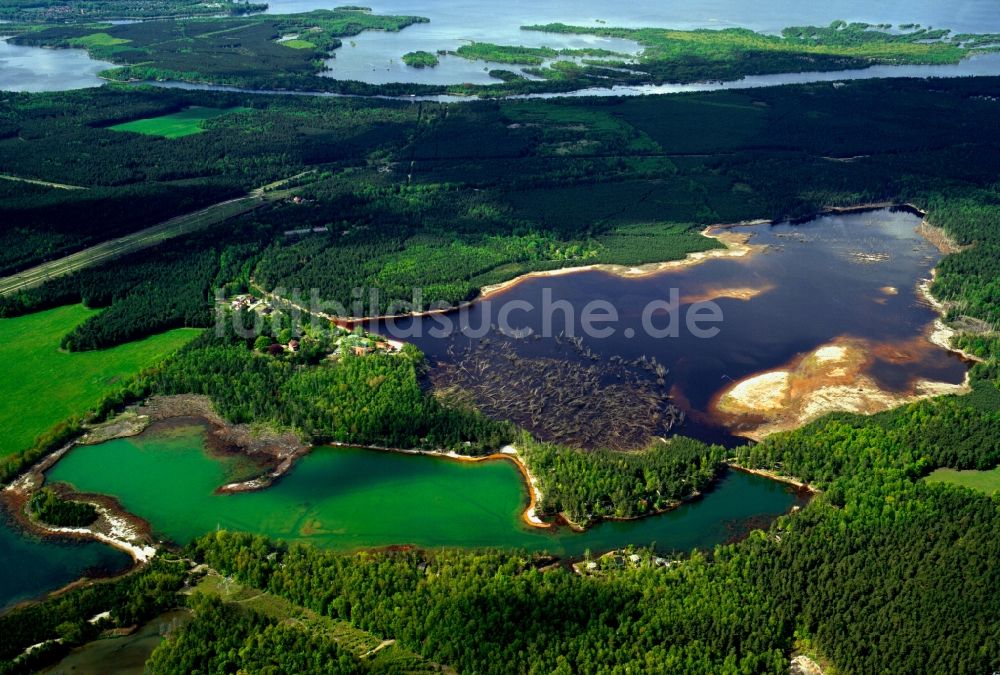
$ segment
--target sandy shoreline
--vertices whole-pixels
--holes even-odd
[[[351,328],[360,324],[390,320],[420,318],[454,313],[471,307],[531,279],[563,276],[591,271],[604,272],[625,278],[640,278],[671,270],[687,268],[715,259],[746,257],[766,247],[748,244],[750,235],[729,231],[735,227],[768,224],[774,222],[769,220],[755,220],[728,224],[712,225],[701,231],[701,235],[722,242],[723,248],[688,253],[683,259],[631,266],[600,263],[528,272],[503,282],[482,287],[475,298],[446,307],[406,313],[359,317],[336,316],[323,312],[311,312],[308,308],[265,290],[251,278],[250,285],[261,297],[277,304],[284,304],[306,314],[313,314],[344,328]]]
[[[807,353],[798,355],[782,367],[753,374],[721,390],[713,397],[710,407],[712,418],[732,429],[734,434],[759,441],[774,433],[796,429],[831,412],[874,414],[924,399],[943,395],[968,393],[971,389],[968,370],[960,384],[915,378],[907,391],[891,391],[882,387],[868,372],[878,353],[900,353],[899,358],[919,358],[919,350],[933,349],[939,345],[930,343],[926,335],[902,343],[876,344],[856,338],[840,337]]]
[[[287,434],[261,435],[260,430],[244,425],[230,425],[219,417],[207,397],[179,397],[153,397],[137,410],[121,415],[109,423],[90,429],[79,439],[46,456],[4,489],[3,499],[15,494],[26,499],[43,484],[44,473],[77,444],[98,443],[114,438],[138,435],[152,423],[182,417],[200,417],[213,428],[208,437],[220,448],[231,448],[268,462],[268,471],[252,479],[220,486],[217,492],[240,492],[266,489],[291,469],[296,460],[312,448]],[[749,234],[732,232],[733,227],[773,224],[767,219],[707,227],[702,234],[724,243],[723,248],[689,254],[684,259],[636,266],[596,264],[527,273],[502,283],[484,287],[476,298],[451,308],[402,315],[345,319],[324,314],[318,315],[341,325],[390,318],[425,316],[453,312],[503,292],[528,279],[599,270],[630,279],[697,265],[712,259],[746,257],[765,247],[749,244]],[[149,536],[142,523],[125,512],[95,502],[101,515],[97,525],[87,528],[40,528],[50,535],[89,537],[127,551],[139,565],[149,560],[156,550],[142,539]],[[531,527],[552,528],[537,514],[542,498],[538,483],[514,446],[506,446],[498,452],[482,457],[470,457],[450,451],[417,450],[346,443],[331,443],[327,445],[431,456],[458,461],[474,462],[504,459],[514,462],[528,486],[529,502],[521,517]],[[799,426],[837,408],[833,399],[849,394],[846,384],[824,389],[823,400],[805,407],[808,415],[760,426],[760,433],[750,432],[741,435],[757,440],[769,434]],[[982,360],[950,344],[957,332],[941,320],[947,308],[930,293],[933,277],[918,284],[918,292],[941,316],[935,322],[928,340],[971,361]],[[952,388],[968,388],[968,373],[962,385],[928,382],[918,382],[918,393],[879,402],[893,407],[919,399],[958,391]],[[905,208],[921,215],[925,213],[913,205],[886,202],[846,207],[828,207],[816,215],[854,213],[894,207]],[[945,254],[962,249],[942,231],[923,221],[918,231]],[[734,469],[753,473],[808,489],[814,489],[798,481],[768,472],[731,465]],[[656,515],[673,509],[701,495],[693,495],[666,508],[629,520]],[[722,289],[728,298],[762,291],[758,289]],[[264,296],[294,306],[290,301],[260,291]],[[585,529],[564,516],[570,527]],[[802,359],[817,356],[827,345]],[[31,528],[40,526],[29,520]]]
[[[70,491],[63,492],[64,497],[94,505],[98,513],[98,520],[86,527],[61,527],[49,525],[29,516],[26,509],[31,496],[44,485],[44,473],[73,448],[78,444],[74,440],[54,453],[43,458],[16,480],[5,487],[0,497],[18,525],[35,534],[96,540],[129,554],[137,565],[145,564],[155,556],[157,551],[152,542],[148,524],[126,511],[112,498],[98,495],[81,494]]]
[[[940,347],[956,354],[969,361],[978,363],[985,362],[982,358],[953,345],[952,341],[960,332],[944,323],[943,317],[947,314],[948,307],[944,303],[933,296],[931,289],[936,273],[936,268],[931,271],[931,278],[923,280],[917,285],[919,295],[940,315],[933,324],[933,328],[928,337],[931,342]]]
[[[327,320],[341,327],[350,328],[360,324],[390,320],[421,318],[458,312],[497,295],[531,279],[563,276],[591,271],[600,271],[624,278],[641,278],[672,270],[688,268],[714,259],[739,258],[758,252],[767,247],[748,243],[751,235],[731,232],[733,228],[762,225],[774,225],[788,220],[754,219],[739,222],[710,225],[699,233],[703,236],[716,240],[723,244],[723,248],[688,253],[683,259],[629,266],[625,265],[598,263],[527,272],[516,276],[506,281],[481,287],[475,298],[446,307],[405,313],[358,317],[335,316],[325,312],[311,312],[308,308],[265,290],[251,277],[249,286],[263,298]],[[803,222],[827,215],[842,215],[891,208],[905,209],[923,217],[927,214],[914,204],[894,202],[876,202],[846,207],[827,206],[808,217],[796,219],[789,222]],[[733,289],[733,296],[723,290],[721,297],[744,299],[769,289]]]
[[[904,393],[887,391],[865,372],[874,351],[892,345],[871,345],[862,340],[838,338],[775,369],[756,373],[718,392],[709,406],[713,417],[718,417],[738,435],[757,441],[777,432],[793,430],[828,413],[839,411],[872,414],[924,399],[950,394],[959,395],[972,391],[969,371],[960,384],[920,379],[913,382],[910,390]],[[930,292],[936,271],[934,267],[930,279],[921,280],[916,287],[917,293],[938,315],[921,338],[928,343],[957,355],[969,362],[978,362],[983,360],[953,345],[952,340],[960,332],[944,323],[948,307]],[[946,256],[964,249],[943,230],[931,225],[924,218],[915,231]],[[925,218],[925,212],[911,204],[874,204],[844,209],[828,209],[832,213],[847,213],[894,206],[907,209]],[[898,294],[898,288],[886,287],[881,290],[888,295]],[[824,359],[824,354],[832,355],[831,359]]]
[[[689,253],[683,259],[631,266],[601,263],[525,273],[507,281],[482,287],[478,296],[472,302],[484,300],[510,289],[530,279],[562,276],[591,271],[600,271],[624,278],[642,278],[670,270],[689,268],[714,259],[735,258],[745,257],[763,249],[764,247],[747,243],[751,235],[731,232],[731,228],[750,225],[771,224],[767,219],[730,224],[711,225],[700,232],[702,236],[716,240],[723,244],[723,248],[719,248]]]
[[[745,473],[764,477],[779,482],[791,485],[801,490],[806,491],[812,495],[818,494],[822,491],[812,485],[799,479],[774,472],[768,470],[748,468],[734,462],[727,462],[727,466],[731,469]]]

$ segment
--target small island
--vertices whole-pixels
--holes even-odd
[[[438,57],[433,53],[421,50],[407,53],[402,58],[403,62],[408,66],[415,68],[432,68],[437,66],[440,62]]]

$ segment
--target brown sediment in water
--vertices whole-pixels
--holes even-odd
[[[795,429],[830,412],[876,413],[918,400],[940,395],[969,392],[968,377],[961,385],[920,379],[913,381],[906,391],[898,392],[886,390],[868,374],[868,369],[877,357],[898,363],[909,362],[934,347],[923,338],[877,345],[865,340],[842,337],[794,359],[785,367],[753,375],[726,388],[714,397],[710,407],[714,418],[739,434],[757,441],[775,432]]]
[[[288,471],[298,457],[306,453],[312,447],[292,432],[242,424],[230,424],[217,414],[209,397],[197,395],[152,396],[133,413],[148,421],[142,430],[153,428],[161,431],[195,425],[204,428],[206,449],[216,456],[228,456],[239,455],[252,461],[256,467],[256,477],[220,486],[216,493],[242,492],[266,488]]]
[[[840,411],[874,413],[933,396],[968,393],[969,389],[968,373],[962,385],[918,379],[904,392],[892,392],[881,387],[865,371],[875,358],[894,365],[917,361],[937,346],[954,353],[968,361],[981,361],[978,357],[952,345],[952,339],[959,331],[946,325],[942,319],[948,307],[930,293],[936,268],[931,270],[931,278],[917,284],[918,295],[940,315],[920,336],[889,343],[879,343],[841,338],[791,362],[786,367],[754,375],[725,389],[714,397],[710,409],[714,418],[734,428],[736,433],[757,440],[775,432],[793,429],[829,412]],[[942,229],[931,225],[924,219],[916,231],[943,254],[956,253],[969,247],[960,245]],[[925,218],[925,212],[910,204],[863,205],[848,209],[827,209],[834,214],[868,210],[873,207],[895,206],[907,209]],[[879,289],[887,296],[899,294],[898,288],[886,286]]]
[[[707,287],[695,293],[691,293],[681,297],[680,304],[685,305],[724,299],[730,299],[748,301],[753,299],[776,288],[776,284],[769,283],[758,286],[728,287]]]
[[[148,415],[153,422],[164,422],[175,424],[200,420],[209,425],[211,432],[208,436],[209,448],[215,451],[228,453],[237,452],[263,461],[280,460],[297,454],[311,447],[293,432],[273,429],[264,426],[229,423],[217,414],[210,398],[199,395],[153,396],[137,409],[140,414]]]
[[[925,219],[917,226],[917,232],[940,252],[946,255],[960,252],[969,248],[969,245],[961,245],[941,227],[934,226]]]

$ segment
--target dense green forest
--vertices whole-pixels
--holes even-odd
[[[0,673],[7,674],[36,672],[39,668],[56,661],[75,647],[96,637],[104,628],[132,626],[178,605],[177,593],[187,577],[188,567],[182,560],[161,555],[140,570],[113,580],[89,584],[55,596],[42,603],[35,603],[0,615]],[[106,611],[111,613],[109,618],[92,624],[90,619]],[[26,655],[24,650],[33,645],[42,645]]]
[[[350,308],[354,288],[379,288],[380,312],[396,301],[412,302],[414,286],[422,287],[421,304],[467,300],[482,286],[531,270],[601,262],[625,264],[670,260],[717,244],[696,234],[703,225],[747,219],[806,216],[828,206],[884,201],[909,201],[929,211],[929,219],[972,248],[942,261],[934,292],[954,305],[953,312],[996,323],[996,232],[990,225],[1000,205],[991,176],[997,171],[996,139],[989,133],[998,87],[995,79],[943,80],[933,91],[917,81],[855,82],[838,89],[823,85],[639,99],[585,99],[457,106],[143,90],[12,96],[0,105],[6,131],[0,135],[0,154],[19,176],[93,186],[85,191],[40,189],[42,200],[20,195],[17,183],[0,182],[0,209],[7,270],[62,253],[303,170],[319,170],[312,183],[299,189],[300,201],[278,200],[228,225],[235,232],[253,232],[254,248],[239,265],[250,264],[248,278],[265,288],[318,289],[323,299]],[[108,131],[109,125],[175,111],[191,105],[248,109],[207,121],[206,132],[174,140]],[[4,302],[7,315],[47,305],[71,294],[58,282]],[[863,119],[849,115],[873,95],[893,101]],[[69,214],[103,213],[92,229],[72,227]],[[88,162],[62,149],[88,147]],[[146,256],[171,258],[173,244]],[[951,123],[937,123],[943,106]]]
[[[620,518],[639,517],[671,507],[680,500],[692,497],[709,487],[716,477],[728,453],[723,447],[706,445],[683,437],[674,437],[667,443],[658,442],[642,452],[621,452],[606,450],[582,452],[550,444],[537,443],[525,434],[518,441],[519,451],[536,478],[543,497],[538,510],[547,515],[563,514],[578,525],[588,525],[602,518]]]
[[[406,141],[419,117],[419,109],[408,104],[386,102],[373,107],[359,101],[273,100],[229,94],[189,94],[167,90],[106,87],[97,92],[73,92],[36,95],[7,93],[0,102],[0,149],[5,175],[84,188],[71,191],[0,179],[0,274],[7,274],[80,249],[243,194],[255,188],[312,169],[328,171],[364,163],[367,155]],[[173,139],[109,130],[116,124],[178,112],[193,106],[247,109],[204,122],[204,133]]]
[[[933,287],[955,325],[967,331],[959,343],[982,357],[972,396],[925,401],[874,417],[835,415],[730,453],[682,440],[628,457],[525,444],[526,461],[540,471],[545,510],[580,518],[638,515],[704,488],[724,459],[806,480],[823,490],[808,506],[745,541],[690,555],[669,568],[629,569],[582,577],[517,552],[405,551],[339,555],[224,532],[205,536],[191,554],[241,582],[401,643],[426,658],[469,672],[584,672],[608,668],[700,672],[784,672],[795,648],[829,659],[842,673],[897,672],[983,673],[1000,669],[1000,505],[996,498],[920,480],[935,468],[986,469],[1000,462],[997,347],[1000,265],[997,110],[1000,78],[931,81],[888,80],[649,98],[487,102],[458,106],[116,89],[74,94],[12,95],[0,102],[0,152],[6,172],[87,186],[127,209],[137,185],[175,195],[214,185],[236,192],[312,167],[323,173],[299,192],[217,228],[63,278],[2,301],[6,316],[80,299],[106,310],[66,337],[66,347],[90,350],[175,325],[209,325],[216,288],[318,288],[326,300],[349,303],[355,286],[376,286],[388,301],[420,284],[432,299],[455,301],[520,271],[593,262],[633,263],[667,259],[714,244],[696,233],[708,223],[805,216],[829,206],[910,201],[963,248],[942,260]],[[439,401],[421,387],[422,359],[412,351],[328,360],[322,348],[261,354],[251,339],[208,331],[165,364],[125,384],[101,406],[98,416],[151,393],[207,393],[226,418],[293,428],[319,440],[451,448],[477,455],[518,437],[513,427]],[[129,622],[174,604],[179,580],[167,559],[113,584],[98,584],[0,617],[0,672],[30,671],[29,659],[8,664],[29,645],[66,635],[37,654],[64,649],[93,635],[85,620],[114,604]],[[348,667],[340,653],[262,618],[205,600],[192,624],[153,658],[161,672],[196,662],[208,670],[269,665],[308,670],[280,645],[317,649],[317,668]],[[18,241],[17,228],[36,233],[31,251],[65,250],[105,236],[99,229],[76,236],[53,215],[73,213],[80,192],[30,187],[28,194],[48,195],[43,212],[0,182],[0,208],[23,209],[24,216],[2,219],[3,236]],[[110,131],[105,126],[192,106],[247,107],[247,112],[214,118],[196,139],[159,139]],[[79,433],[81,420],[71,420],[40,439],[30,459]],[[232,657],[212,653],[208,643],[223,638]],[[6,477],[28,460],[12,460]]]
[[[64,499],[50,488],[43,488],[34,494],[30,500],[28,508],[35,517],[47,524],[62,527],[81,527],[89,525],[97,519],[98,513],[96,509],[92,504]]]
[[[1000,569],[995,529],[1000,523],[997,502],[969,491],[941,486],[927,487],[896,469],[843,477],[840,496],[821,496],[801,512],[782,519],[769,533],[756,533],[740,544],[719,547],[708,556],[696,554],[669,569],[643,567],[586,579],[560,569],[540,572],[522,555],[425,552],[344,556],[298,547],[273,549],[250,535],[209,534],[196,545],[198,556],[241,581],[377,633],[390,634],[430,658],[473,672],[531,671],[578,672],[610,667],[690,672],[787,672],[787,655],[795,646],[830,658],[840,672],[990,672],[1000,661],[996,630],[1000,607],[995,591]],[[897,447],[879,445],[887,464]],[[996,446],[996,437],[979,437],[980,444]],[[851,448],[866,447],[860,438]]]
[[[840,415],[737,451],[736,457],[747,464],[811,478],[826,491],[800,512],[781,518],[768,533],[757,533],[739,544],[720,546],[707,556],[696,554],[668,569],[645,567],[583,578],[561,569],[539,571],[530,559],[518,555],[422,552],[345,556],[299,547],[274,547],[251,535],[209,534],[195,545],[196,556],[245,583],[377,633],[393,635],[428,658],[476,672],[528,671],[579,672],[610,666],[690,672],[787,672],[787,655],[794,647],[832,660],[839,672],[989,672],[1000,664],[998,642],[1000,543],[994,534],[1000,522],[1000,503],[965,489],[925,485],[918,479],[935,466],[982,467],[1000,461],[1000,416],[994,403],[985,409],[961,398],[920,403],[874,417]]]
[[[327,673],[331,675],[366,672],[360,661],[338,647],[335,642],[287,623],[280,623],[257,612],[244,610],[234,603],[225,603],[216,597],[195,595],[189,604],[195,616],[175,640],[169,641],[156,650],[147,665],[147,671],[154,674],[243,672],[250,673]]]
[[[317,443],[333,441],[355,444],[382,444],[398,447],[449,448],[469,454],[484,454],[509,441],[514,429],[508,424],[489,420],[474,411],[445,405],[422,389],[419,379],[423,356],[413,348],[398,354],[375,353],[360,357],[347,353],[312,367],[289,360],[256,353],[247,339],[229,335],[219,338],[207,330],[203,337],[186,346],[155,375],[151,390],[163,394],[197,393],[210,396],[220,414],[231,422],[262,423],[296,430]]]
[[[759,466],[811,472],[825,491],[804,508],[742,542],[694,554],[668,568],[644,566],[583,577],[517,553],[414,551],[338,554],[301,546],[285,547],[252,535],[211,533],[194,544],[191,555],[245,585],[267,591],[322,615],[345,620],[376,635],[391,636],[425,657],[463,671],[492,672],[528,671],[575,672],[611,667],[692,672],[787,672],[788,653],[797,648],[833,661],[839,672],[990,672],[1000,664],[998,617],[1000,503],[968,490],[922,483],[918,477],[938,463],[977,467],[998,460],[1000,415],[956,399],[921,403],[876,417],[838,416],[737,452],[741,459]],[[158,650],[150,664],[163,668],[221,658],[237,664],[300,658],[283,650],[285,644],[309,644],[304,634],[283,634],[270,620],[207,600],[195,602],[197,620]],[[64,625],[103,607],[89,589],[3,617],[7,654],[70,629]],[[169,606],[161,592],[174,586],[162,562],[159,584],[141,584],[151,599],[132,606]],[[921,449],[911,453],[912,428],[930,432]],[[964,438],[960,456],[951,454],[951,440]],[[258,641],[247,642],[250,630],[263,633]],[[342,660],[320,644],[318,653]],[[213,650],[220,639],[233,650]],[[28,623],[26,612],[45,620]]]
[[[42,286],[0,298],[0,316],[13,316],[40,309],[81,302],[92,308],[107,308],[75,328],[62,339],[62,347],[78,351],[98,349],[127,342],[175,327],[207,327],[213,325],[214,315],[211,302],[225,262],[236,253],[243,257],[254,252],[253,233],[245,233],[242,243],[239,231],[227,228],[232,243],[226,246],[218,245],[218,230],[181,238],[158,247],[152,256],[142,251],[108,264],[84,269],[71,275],[55,279]],[[226,275],[232,274],[234,270],[225,269]]]
[[[87,0],[75,2],[71,5],[62,0],[5,0],[0,5],[0,20],[32,24],[40,22],[48,23],[83,22],[99,20],[163,18],[172,17],[211,16],[222,14],[239,15],[266,10],[267,3],[245,0],[226,0],[216,3],[208,3],[198,0]]]

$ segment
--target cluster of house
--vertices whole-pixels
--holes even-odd
[[[354,334],[350,334],[338,341],[337,348],[333,354],[335,356],[350,352],[357,356],[363,356],[375,352],[398,352],[402,350],[404,343],[374,335],[367,335],[361,336]]]
[[[617,550],[606,553],[595,560],[586,560],[572,564],[574,571],[579,574],[595,574],[603,570],[614,569],[636,568],[646,565],[662,568],[669,568],[676,562],[653,554],[646,551],[633,552],[628,550]]]
[[[334,340],[332,346],[336,347],[330,356],[335,357],[345,354],[351,353],[357,356],[362,356],[377,352],[393,353],[402,351],[404,343],[400,341],[373,334],[366,333],[360,330],[352,333],[349,329],[349,324],[334,325]],[[254,296],[253,294],[246,293],[233,296],[228,302],[230,308],[234,311],[248,310],[258,312],[264,315],[270,315],[276,310],[268,301]],[[286,351],[295,352],[300,349],[300,340],[292,339],[282,348]]]
[[[248,310],[260,312],[262,314],[267,315],[273,313],[273,308],[267,301],[257,298],[251,294],[241,294],[233,297],[230,301],[230,306],[233,311]]]

